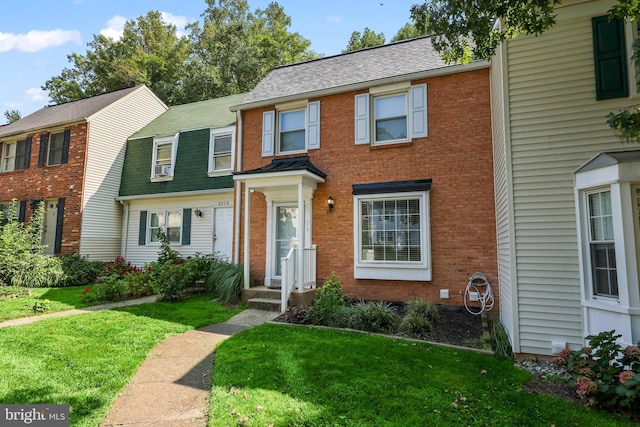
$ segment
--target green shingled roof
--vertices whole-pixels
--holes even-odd
[[[236,118],[235,114],[229,110],[230,106],[240,103],[246,94],[238,94],[225,97],[170,107],[170,109],[149,124],[133,135],[128,139],[134,139],[152,137],[172,136],[181,131],[185,131],[204,128],[221,128],[234,125]]]

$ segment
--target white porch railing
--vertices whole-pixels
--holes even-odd
[[[304,289],[314,289],[316,286],[316,259],[317,245],[312,245],[311,247],[303,249],[303,263],[302,268],[298,267],[297,247],[293,244],[286,257],[281,258],[281,269],[282,273],[281,288],[281,312],[285,312],[288,307],[288,300],[294,288],[299,292],[303,292]]]

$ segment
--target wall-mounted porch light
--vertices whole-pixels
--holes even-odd
[[[329,196],[327,200],[328,208],[330,212],[334,209],[334,206],[335,202],[332,196]]]
[[[194,215],[197,217],[202,217],[202,211],[198,209],[195,209],[194,211]]]

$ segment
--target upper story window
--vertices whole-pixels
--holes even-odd
[[[57,165],[62,164],[63,153],[64,147],[64,134],[62,133],[49,134],[47,165]]]
[[[427,88],[425,84],[411,86],[407,83],[401,83],[375,88],[371,88],[369,93],[355,95],[355,143],[379,145],[410,141],[415,138],[428,137],[427,124]]]
[[[221,172],[228,172],[232,170],[233,164],[233,149],[235,137],[235,127],[228,127],[228,128],[212,130],[210,139],[209,160],[209,175]]]
[[[279,154],[287,154],[304,152],[308,150],[320,148],[320,101],[309,102],[305,101],[278,105],[275,110],[263,112],[262,153],[263,157]]]
[[[158,181],[171,179],[173,177],[174,153],[175,151],[174,142],[178,137],[173,137],[155,138],[154,137],[153,156],[152,166],[153,165],[151,178]]]
[[[0,159],[0,172],[7,172],[17,170],[27,169],[29,166],[29,162],[31,143],[31,138],[10,143],[5,143],[1,144]]]

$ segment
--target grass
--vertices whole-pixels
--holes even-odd
[[[461,425],[470,426],[618,426],[631,424],[617,416],[564,401],[554,396],[530,394],[521,385],[530,378],[530,374],[513,366],[513,362],[483,354],[396,339],[350,332],[267,324],[235,335],[218,345],[215,361],[209,425],[294,426],[385,426],[416,425],[443,426]]]
[[[46,312],[53,312],[62,311],[85,307],[98,304],[98,303],[87,304],[83,299],[77,297],[83,295],[84,286],[77,286],[73,287],[53,288],[31,288],[31,296],[21,296],[17,298],[0,297],[0,321],[3,321],[15,318],[37,315],[43,313],[34,313],[33,309],[34,303],[38,300],[43,301],[46,299],[50,300],[50,309]]]
[[[223,322],[241,310],[230,310],[217,303],[211,303],[208,297],[202,296],[175,303],[159,303],[147,304],[65,318],[45,320],[27,325],[0,329],[0,401],[4,404],[70,404],[71,426],[96,426],[102,421],[119,392],[128,382],[151,349],[167,337],[209,324]]]

